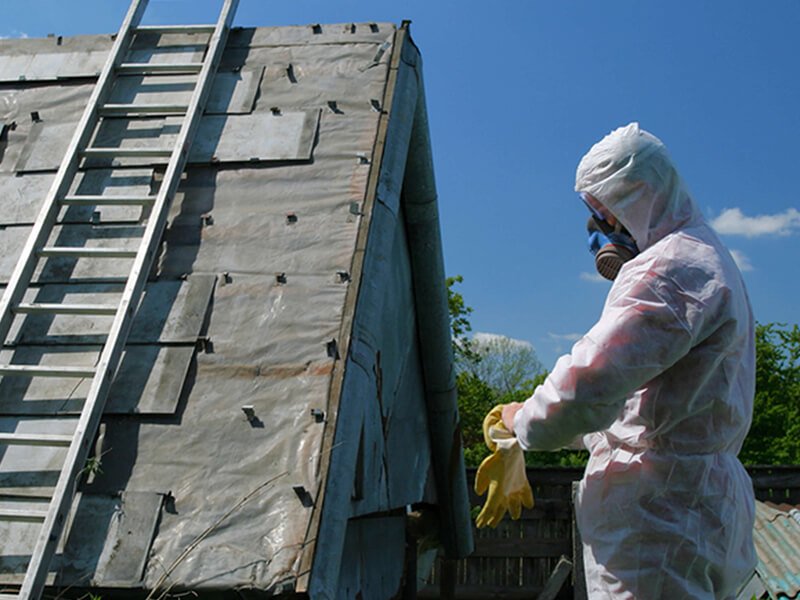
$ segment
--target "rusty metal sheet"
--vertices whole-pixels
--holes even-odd
[[[174,414],[181,392],[195,352],[195,344],[174,346],[152,345],[130,345],[126,347],[106,404],[106,414]],[[83,379],[3,377],[0,381],[0,415],[20,415],[43,416],[79,413],[87,396],[91,380]],[[50,366],[67,366],[90,367],[95,364],[100,351],[100,346],[20,346],[15,349],[0,351],[0,361],[6,364],[12,361],[16,364],[40,364]]]

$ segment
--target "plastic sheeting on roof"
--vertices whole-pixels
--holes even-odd
[[[182,301],[178,293],[131,335],[136,352],[151,352],[150,380],[138,375],[124,379],[126,390],[149,399],[147,409],[112,394],[108,405],[139,416],[107,416],[95,449],[103,469],[90,478],[75,506],[74,523],[87,523],[87,511],[103,515],[79,531],[80,545],[98,549],[100,561],[78,556],[54,578],[60,585],[151,588],[162,581],[166,567],[180,589],[253,588],[278,591],[297,577],[311,511],[299,489],[315,498],[320,487],[319,450],[326,421],[315,417],[326,409],[335,354],[329,345],[339,332],[369,173],[387,75],[394,26],[382,24],[237,30],[223,60],[223,70],[247,69],[260,74],[245,81],[254,101],[252,112],[229,117],[242,122],[234,134],[249,145],[259,140],[265,120],[302,115],[299,161],[285,154],[253,156],[250,149],[230,165],[223,162],[190,168],[174,203],[157,271],[158,282],[193,284],[197,278],[211,278],[214,286],[195,286]],[[52,85],[27,85],[29,79],[48,80],[59,73],[83,77],[94,68],[90,60],[80,69],[73,69],[93,47],[105,57],[106,36],[77,40],[1,41],[0,78],[18,83],[0,91],[8,110],[3,122],[12,122],[0,162],[0,281],[6,281],[24,242],[52,174],[29,172],[29,160],[46,170],[58,163],[54,142],[67,142],[69,123],[76,122],[92,89],[85,82],[53,81]],[[145,215],[125,209],[91,211],[71,206],[54,235],[63,243],[124,246]],[[65,421],[48,418],[56,402],[60,412],[69,412],[80,387],[61,394],[32,386],[10,390],[17,408],[0,417],[0,431],[31,430],[30,413],[42,408],[35,426],[56,433]],[[57,320],[20,329],[18,353],[46,354],[58,364],[72,352],[91,362],[92,345],[68,346],[64,336],[91,334],[80,321]],[[31,464],[27,457],[13,449],[0,454],[0,487],[0,507],[24,497],[35,504],[48,489],[47,464]],[[116,185],[118,194],[150,188],[161,167],[150,165],[87,170],[82,192]],[[57,286],[77,277],[94,286],[116,283],[94,281],[91,260],[51,260],[35,276],[43,294],[62,293]],[[5,554],[20,556],[31,533],[25,524],[3,523],[0,528]],[[120,518],[142,525],[126,560],[113,549],[129,546]],[[0,583],[19,581],[21,565],[13,560],[0,565]],[[171,310],[193,321],[190,335],[166,336],[176,325]],[[53,47],[59,56],[51,69],[27,70]],[[149,135],[141,119],[125,129],[132,139]],[[148,101],[171,102],[168,85],[163,95],[154,91]],[[38,460],[57,464],[59,448]],[[41,155],[34,146],[40,135],[49,140]],[[166,374],[178,371],[180,377],[165,382]],[[156,126],[170,127],[167,118]],[[147,294],[160,293],[154,284]]]

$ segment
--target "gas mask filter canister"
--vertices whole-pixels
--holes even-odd
[[[623,264],[631,259],[639,253],[636,243],[627,231],[619,224],[615,229],[606,221],[595,216],[590,216],[587,225],[589,251],[595,256],[595,265],[599,274],[608,280],[615,280]]]

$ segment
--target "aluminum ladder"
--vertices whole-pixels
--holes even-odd
[[[52,560],[71,506],[75,487],[85,464],[100,421],[107,395],[124,349],[131,325],[166,226],[169,208],[180,181],[232,23],[238,0],[225,0],[215,25],[140,26],[148,0],[133,0],[113,44],[110,53],[9,282],[0,305],[0,340],[6,345],[15,316],[29,314],[115,315],[94,368],[6,364],[0,366],[0,377],[26,377],[91,378],[91,386],[72,435],[0,433],[0,446],[23,445],[35,452],[37,447],[67,447],[66,458],[46,510],[0,510],[0,521],[40,522],[41,526],[18,594],[0,593],[0,600],[36,600],[41,596]],[[38,263],[51,257],[87,258],[99,260],[129,259],[132,264],[118,305],[24,303],[24,298]],[[118,205],[151,207],[137,250],[105,248],[47,246],[62,206],[71,205]],[[69,195],[71,188],[82,161],[94,157],[169,157],[166,170],[157,194],[139,196]],[[104,118],[115,116],[182,115],[182,125],[173,147],[105,148],[89,146],[94,132]],[[116,78],[128,75],[174,75],[195,74],[196,82],[188,105],[108,104]],[[209,35],[202,62],[174,64],[124,62],[128,52],[138,33],[164,35],[193,33]]]

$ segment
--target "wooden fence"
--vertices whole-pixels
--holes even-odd
[[[418,599],[456,598],[460,600],[496,599],[501,600],[536,600],[562,555],[573,560],[573,525],[572,482],[581,479],[583,468],[528,468],[528,477],[533,486],[535,506],[533,510],[524,510],[520,521],[505,520],[495,529],[473,530],[475,538],[475,552],[466,559],[445,564],[438,560],[427,585],[418,591]],[[800,466],[748,467],[752,479],[756,496],[759,500],[800,505]],[[470,489],[470,506],[479,507],[482,501],[471,490],[475,469],[468,469],[467,478]],[[557,598],[565,599],[574,597],[571,579],[567,579]]]

